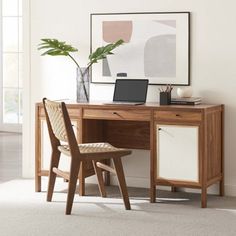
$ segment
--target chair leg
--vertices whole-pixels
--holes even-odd
[[[114,166],[117,175],[119,186],[123,199],[126,210],[130,210],[131,209],[129,199],[126,183],[124,173],[122,164],[121,159],[122,158],[113,158]]]
[[[75,160],[74,161],[72,157],[71,163],[70,172],[68,188],[67,200],[66,207],[66,215],[70,215],[71,213],[73,203],[76,187],[78,176],[80,165],[80,161]]]
[[[102,170],[96,165],[96,161],[92,161],[93,163],[94,170],[97,176],[98,184],[100,193],[102,197],[106,197],[106,193],[105,188],[103,177]]]
[[[53,172],[53,168],[56,167],[57,169],[59,162],[60,158],[60,154],[62,154],[57,150],[53,150],[51,156],[51,161],[49,175],[48,185],[47,196],[47,201],[49,201],[49,203],[52,199],[52,197],[54,189],[56,177],[57,175]]]

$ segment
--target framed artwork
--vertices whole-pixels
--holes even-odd
[[[91,71],[91,81],[94,83],[114,83],[117,78],[130,79],[149,79],[149,84],[153,84],[160,85],[164,84],[181,85],[190,85],[190,25],[189,27],[190,16],[190,12],[152,12],[150,13],[101,13],[91,14],[91,38],[91,52],[97,48],[107,44],[112,43],[120,39],[124,39],[124,44],[114,50],[114,55],[110,55],[105,59],[93,65]]]

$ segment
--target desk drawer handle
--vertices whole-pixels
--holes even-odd
[[[176,117],[180,117],[181,115],[180,114],[176,114]]]
[[[120,114],[116,112],[112,112],[112,114],[117,116],[121,118],[123,118]]]

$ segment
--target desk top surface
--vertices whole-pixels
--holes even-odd
[[[56,100],[59,102],[65,102],[68,107],[75,107],[92,108],[119,109],[133,109],[137,110],[142,109],[150,109],[165,110],[182,109],[197,110],[212,109],[221,107],[223,109],[224,104],[207,104],[203,103],[198,105],[160,105],[159,103],[155,102],[148,102],[142,105],[138,105],[114,104],[104,104],[108,102],[106,101],[96,101],[85,103],[78,103],[74,101],[70,100]],[[40,103],[36,103],[36,106],[42,106],[42,102],[38,102]]]

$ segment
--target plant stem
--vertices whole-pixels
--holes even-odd
[[[81,68],[79,67],[78,67],[80,74],[82,84],[85,95],[87,102],[89,101],[88,93],[86,89],[84,78],[85,73],[86,74],[87,68],[85,69],[84,73],[83,73]]]
[[[74,58],[69,54],[68,55],[74,62],[77,66],[78,70],[79,69],[81,77],[81,81],[82,83],[83,89],[85,93],[86,100],[89,101],[88,93],[86,89],[84,80],[84,76],[86,73],[88,69],[88,66],[85,70],[84,73],[83,73],[81,68]]]
[[[80,70],[81,72],[81,69],[79,65],[73,57],[69,54],[68,55],[74,62]]]

